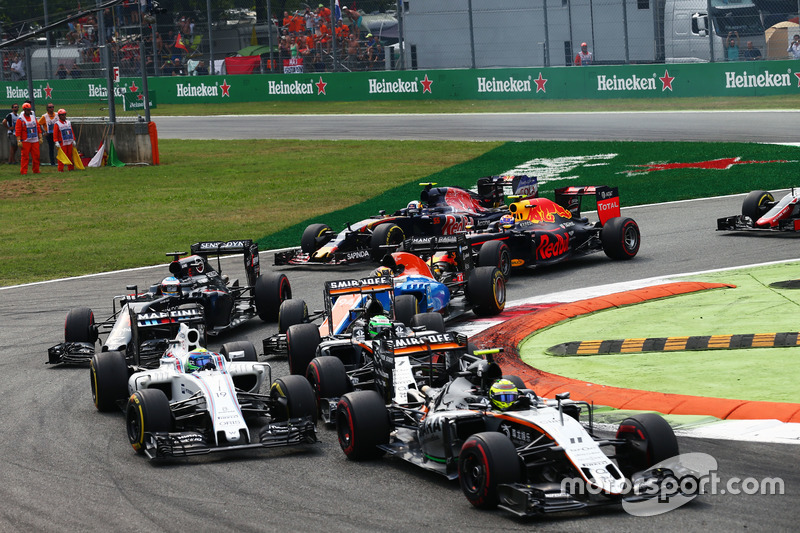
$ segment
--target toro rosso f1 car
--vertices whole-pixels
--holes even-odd
[[[745,231],[752,230],[796,232],[800,231],[800,188],[793,188],[779,201],[775,201],[774,196],[768,191],[758,190],[750,192],[745,198],[742,205],[742,214],[717,219],[717,230],[730,231]]]
[[[508,212],[504,200],[505,196],[504,189],[509,186],[513,193],[519,195],[536,195],[536,179],[525,176],[494,176],[478,179],[477,193],[457,187],[434,187],[432,183],[427,183],[420,196],[420,201],[413,201],[405,208],[388,215],[383,212],[376,216],[348,225],[344,231],[336,233],[326,224],[314,224],[307,227],[302,236],[300,248],[275,254],[275,264],[281,265],[326,264],[339,264],[381,259],[387,252],[397,248],[402,241],[412,236],[424,236],[449,235],[462,232],[469,228],[484,228]]]
[[[512,267],[531,267],[554,264],[577,257],[602,251],[610,258],[618,260],[632,259],[638,252],[641,240],[639,228],[633,218],[621,217],[618,189],[605,186],[574,186],[555,189],[555,201],[539,197],[514,202],[509,205],[510,214],[482,231],[468,233],[468,240],[473,247],[479,249],[480,264],[496,263],[507,277]],[[593,222],[580,214],[583,196],[592,196],[596,198],[598,220]]]
[[[630,491],[630,487],[656,487],[676,474],[668,468],[650,468],[679,454],[677,440],[670,426],[660,416],[650,413],[625,418],[613,438],[601,438],[594,433],[591,404],[570,400],[567,392],[551,400],[540,398],[516,376],[502,376],[500,367],[490,359],[492,350],[466,353],[464,346],[452,349],[434,342],[414,346],[388,341],[375,357],[374,380],[366,384],[348,383],[354,390],[337,399],[333,413],[341,448],[350,459],[367,459],[389,454],[453,479],[458,478],[465,497],[478,508],[502,508],[521,517],[650,498],[658,491]],[[428,376],[449,375],[447,383],[439,387]],[[426,355],[437,350],[444,355],[434,362]]]
[[[254,345],[245,341],[224,344],[220,353],[207,351],[200,344],[200,332],[182,324],[177,335],[163,354],[156,369],[148,370],[128,365],[123,351],[110,351],[94,354],[91,363],[91,387],[94,403],[98,410],[106,412],[122,406],[125,412],[128,438],[133,448],[150,459],[162,459],[252,448],[269,448],[312,443],[316,442],[316,404],[312,388],[304,377],[289,376],[272,381],[269,363],[258,362]],[[261,394],[264,383],[271,384],[269,394]]]

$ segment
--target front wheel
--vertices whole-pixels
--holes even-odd
[[[612,259],[619,260],[625,260],[634,258],[638,252],[640,244],[640,232],[637,223],[631,218],[616,217],[607,221],[605,225],[602,227],[600,235],[603,249],[606,255]]]
[[[502,312],[505,306],[506,298],[506,290],[505,279],[500,270],[496,267],[484,266],[486,267],[479,267],[472,271],[468,279],[466,293],[468,299],[473,306],[473,310],[477,316],[491,316],[496,315]]]
[[[266,322],[273,322],[278,320],[280,307],[283,301],[291,299],[292,294],[291,287],[288,279],[284,274],[276,273],[267,273],[259,276],[256,281],[254,289],[254,297],[256,310],[260,319]]]
[[[412,319],[418,312],[418,302],[416,298],[413,294],[403,294],[396,297],[394,301],[394,318],[405,325],[409,325]]]
[[[770,192],[762,190],[757,190],[749,193],[745,198],[742,205],[742,215],[749,217],[752,221],[754,227],[756,223],[769,209],[771,204],[775,201],[773,196]]]
[[[318,405],[321,405],[321,400],[326,399],[339,398],[349,391],[349,380],[344,365],[341,360],[336,357],[330,356],[315,357],[308,366],[306,373],[306,378],[310,383],[315,394]]]
[[[643,413],[624,419],[619,426],[615,438],[623,440],[623,444],[615,445],[616,459],[621,472],[630,480],[634,473],[646,469],[665,460],[678,455],[679,451],[677,439],[672,428],[663,417],[654,413]]]
[[[270,396],[275,403],[273,414],[274,418],[279,421],[295,418],[309,417],[316,425],[317,417],[317,410],[314,392],[311,385],[305,377],[301,376],[290,375],[276,379],[273,383],[270,390]]]
[[[228,361],[245,362],[257,362],[257,352],[255,347],[251,341],[236,341],[223,344],[219,353]]]
[[[288,362],[291,375],[305,375],[308,365],[315,356],[317,348],[321,341],[318,327],[314,324],[307,323],[294,325],[289,328],[286,333],[286,339],[288,350]]]
[[[93,310],[83,307],[81,308],[74,308],[69,311],[65,321],[65,342],[84,342],[94,344],[99,336],[95,324]]]
[[[495,508],[499,502],[498,489],[499,485],[518,482],[521,477],[521,470],[519,458],[517,451],[510,439],[503,434],[496,432],[483,432],[470,436],[462,446],[458,461],[459,482],[463,492],[470,503],[478,508],[487,509]]]
[[[337,433],[340,446],[348,458],[354,460],[361,460],[379,457],[385,452],[377,446],[388,444],[390,428],[389,413],[381,396],[375,390],[363,390],[345,394],[339,401],[337,405],[336,416]]]
[[[279,307],[278,316],[279,333],[285,333],[290,326],[308,322],[308,310],[306,302],[301,299],[290,299],[282,302]]]
[[[125,354],[119,351],[96,352],[91,359],[90,368],[91,390],[94,403],[97,409],[102,412],[114,410],[117,406],[119,401],[124,400],[128,394],[128,369]]]
[[[390,223],[384,223],[377,226],[373,231],[370,241],[370,247],[373,260],[379,260],[385,255],[393,250],[381,247],[388,246],[398,247],[404,241],[405,237],[404,231],[398,225]]]
[[[327,224],[311,224],[304,231],[301,238],[301,249],[303,253],[311,254],[328,242],[332,237],[332,230]]]
[[[173,419],[169,402],[165,393],[159,389],[142,389],[133,393],[129,399],[126,411],[127,433],[132,447],[139,453],[144,453],[145,439],[146,434],[158,433],[171,431],[173,427]]]
[[[412,316],[409,326],[414,327],[423,326],[426,331],[434,331],[438,333],[445,333],[445,325],[444,318],[440,313],[430,312],[425,313],[418,313]]]
[[[510,250],[507,244],[499,240],[487,241],[481,247],[478,254],[478,266],[496,266],[507,280],[511,273],[511,255]]]

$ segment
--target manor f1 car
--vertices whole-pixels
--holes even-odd
[[[112,316],[96,324],[93,311],[86,307],[70,309],[65,322],[65,341],[49,350],[49,364],[89,362],[94,351],[94,345],[101,334],[109,334],[100,350],[124,350],[130,358],[136,355],[157,360],[164,349],[163,342],[174,337],[178,322],[190,321],[194,324],[198,315],[204,323],[195,327],[205,335],[216,335],[235,327],[256,316],[265,321],[277,320],[280,303],[291,297],[291,286],[285,275],[278,273],[260,274],[258,245],[249,240],[223,242],[219,241],[194,243],[191,247],[191,256],[180,258],[183,252],[167,253],[175,258],[169,265],[170,276],[151,286],[147,292],[140,293],[135,285],[127,286],[132,294],[114,297],[112,304]],[[244,286],[222,274],[220,255],[242,253],[247,282]],[[212,254],[217,256],[217,269],[212,266],[208,258]],[[158,339],[161,344],[145,345],[144,341],[150,342]],[[137,360],[135,364],[145,364]]]
[[[717,222],[717,230],[730,231],[750,231],[754,230],[780,232],[800,232],[800,188],[792,188],[790,192],[780,200],[776,202],[773,195],[768,191],[758,190],[750,192],[745,198],[742,205],[742,214],[719,218]]]
[[[300,248],[275,254],[275,264],[281,265],[326,264],[339,264],[381,259],[388,252],[392,251],[404,240],[412,236],[426,236],[449,235],[464,231],[468,228],[484,228],[508,212],[504,199],[504,188],[509,187],[515,195],[534,196],[537,190],[537,179],[524,176],[494,176],[478,179],[476,193],[457,187],[434,187],[432,183],[427,183],[420,196],[421,202],[414,201],[406,208],[389,215],[382,212],[378,215],[347,226],[344,231],[336,233],[327,224],[313,224],[307,227],[302,236]]]
[[[429,385],[426,364],[416,365],[414,359],[432,350],[428,346],[387,345],[377,356],[373,390],[354,390],[339,398],[334,413],[340,446],[349,459],[371,459],[386,453],[459,481],[464,495],[478,508],[500,507],[521,517],[650,498],[654,492],[625,491],[631,487],[656,486],[675,475],[672,470],[651,467],[678,454],[677,438],[662,417],[651,413],[632,416],[621,423],[614,438],[601,438],[594,433],[591,404],[570,400],[568,393],[559,394],[552,401],[539,397],[516,376],[503,377],[499,366],[480,352],[457,355],[455,351],[445,352],[437,372],[449,374],[449,381],[439,388]],[[579,422],[585,409],[589,424]]]
[[[512,267],[532,267],[557,263],[580,256],[603,251],[608,257],[618,260],[632,259],[638,253],[641,239],[638,226],[633,219],[620,216],[620,202],[617,188],[602,186],[571,187],[555,189],[555,201],[544,198],[532,198],[510,203],[510,214],[482,231],[468,233],[467,239],[474,248],[479,249],[479,257],[492,261],[498,261],[504,274],[508,275]],[[595,196],[599,221],[593,222],[580,214],[583,196]]]
[[[99,352],[91,360],[91,386],[94,403],[98,410],[106,412],[122,406],[125,412],[128,438],[133,448],[150,459],[164,459],[251,448],[267,448],[316,443],[316,404],[313,391],[307,380],[299,376],[289,376],[272,381],[269,363],[258,362],[253,343],[242,341],[225,344],[219,354],[202,348],[200,332],[183,324],[163,355],[157,369],[147,370],[128,365],[124,353],[119,351]],[[271,384],[269,394],[261,394],[264,383]]]

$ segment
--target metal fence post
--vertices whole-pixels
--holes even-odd
[[[209,71],[211,75],[215,75],[214,51],[212,23],[211,0],[206,0],[208,29],[209,39],[209,55],[210,69]]]
[[[403,18],[404,20],[403,0],[397,0],[398,35],[399,68],[399,70],[405,70],[405,58],[404,35]]]
[[[471,68],[474,69],[476,68],[475,45],[474,38],[473,15],[472,0],[468,0],[468,8],[469,30],[470,40],[471,62]]]

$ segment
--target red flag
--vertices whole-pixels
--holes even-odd
[[[176,48],[180,48],[188,52],[188,48],[182,43],[181,35],[179,34],[178,33],[176,40],[176,42],[174,46]]]

